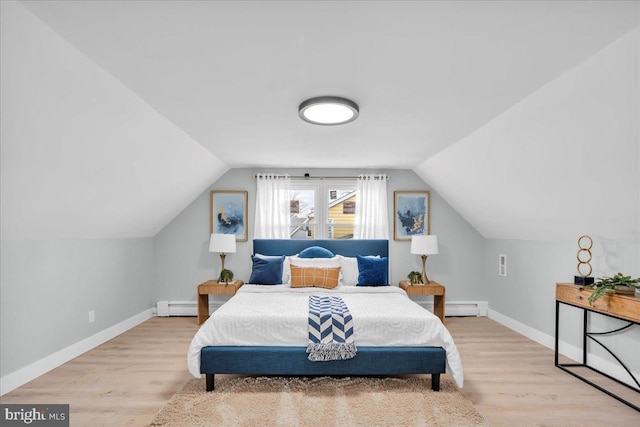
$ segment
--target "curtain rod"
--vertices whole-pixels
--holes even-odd
[[[361,176],[311,176],[308,174],[301,176],[287,176],[291,179],[299,179],[314,180],[337,179],[357,179]],[[276,178],[283,178],[287,177],[286,175],[281,175]],[[388,180],[391,178],[385,174],[385,179]],[[377,176],[375,176],[374,179],[381,179]],[[257,175],[254,175],[254,179],[257,179]]]

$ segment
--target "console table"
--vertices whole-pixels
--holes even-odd
[[[600,342],[596,337],[618,333],[640,324],[640,297],[617,294],[609,294],[595,301],[593,307],[589,304],[588,299],[593,290],[569,283],[556,283],[555,350],[555,366],[611,396],[640,412],[640,407],[605,389],[567,368],[576,367],[585,367],[633,390],[640,393],[640,383],[626,365],[615,355],[613,351]],[[583,309],[582,348],[582,363],[559,363],[558,345],[559,341],[559,312],[561,303]],[[631,386],[589,365],[587,355],[587,342],[588,338],[598,344],[613,356],[629,375],[637,387]],[[627,325],[611,331],[597,333],[588,331],[589,313],[594,313],[626,321]]]

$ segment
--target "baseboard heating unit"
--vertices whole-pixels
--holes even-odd
[[[445,315],[458,317],[467,316],[478,317],[483,316],[487,316],[488,308],[488,302],[484,301],[451,301],[445,303]],[[159,317],[182,316],[197,316],[197,301],[158,301],[157,303],[155,315]],[[428,299],[424,300],[413,299],[419,304],[433,313],[433,301]],[[222,305],[225,301],[210,301],[209,309],[209,313],[212,313]]]

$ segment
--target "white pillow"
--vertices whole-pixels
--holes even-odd
[[[359,273],[357,261],[357,258],[353,257],[346,257],[338,255],[340,261],[341,271],[339,282],[339,286],[354,286],[357,284]]]
[[[353,286],[357,285],[358,281],[359,273],[358,265],[356,257],[347,257],[340,255],[335,256],[340,259],[340,263],[341,269],[339,283],[340,286]],[[366,256],[368,257],[381,258],[378,254],[377,256]]]
[[[283,270],[282,283],[285,284],[290,284],[291,273],[290,264],[290,260],[292,256],[285,256],[285,259],[283,263]]]
[[[297,256],[287,256],[284,263],[283,270],[283,283],[290,284],[291,274],[291,270],[290,265],[293,264],[297,266],[304,267],[319,267],[323,268],[332,267],[342,267],[338,256],[331,258],[300,258]],[[285,276],[287,280],[285,283]]]

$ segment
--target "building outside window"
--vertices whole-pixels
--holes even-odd
[[[355,222],[355,207],[357,200],[356,181],[296,181],[292,180],[291,185],[290,211],[291,215],[291,239],[349,239],[353,238]]]

